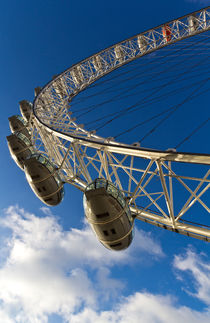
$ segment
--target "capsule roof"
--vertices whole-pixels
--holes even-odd
[[[87,186],[85,192],[96,189],[103,187],[105,188],[108,194],[113,196],[116,200],[117,199],[121,206],[124,208],[126,203],[125,204],[124,194],[110,182],[109,181],[102,178],[97,178],[91,183]]]
[[[26,126],[27,123],[26,122],[22,116],[18,115],[14,115],[10,117],[7,119],[12,120],[10,119],[15,118],[19,120]]]
[[[27,157],[27,161],[29,159],[35,159],[40,163],[46,166],[47,168],[50,172],[54,172],[56,169],[57,168],[55,164],[49,160],[50,159],[43,154],[41,153],[33,153],[28,159]]]

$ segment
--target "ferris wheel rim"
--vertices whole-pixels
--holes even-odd
[[[80,128],[75,122],[71,122],[87,136],[83,137],[73,134],[67,134],[55,129],[49,125],[46,124],[40,117],[37,112],[37,107],[40,99],[50,87],[62,78],[66,73],[71,71],[94,58],[111,49],[115,49],[120,46],[125,42],[131,41],[137,37],[145,35],[145,34],[167,26],[182,19],[190,17],[200,13],[206,12],[210,7],[209,6],[199,10],[159,25],[155,28],[149,29],[141,33],[124,40],[113,45],[84,59],[68,68],[46,84],[35,98],[33,105],[33,113],[38,123],[45,127],[46,130],[54,135],[70,141],[76,141],[85,146],[90,146],[99,149],[108,149],[109,151],[123,154],[126,150],[127,155],[132,155],[137,157],[159,159],[189,163],[210,164],[210,154],[178,152],[171,150],[166,151],[133,146],[133,145],[118,142],[109,138],[104,138],[94,134],[90,134],[87,130]],[[155,51],[184,39],[192,37],[206,31],[210,30],[210,23],[205,28],[185,35],[176,39],[166,42],[155,48],[151,48],[139,56],[136,56],[128,59],[121,64],[118,64],[110,70],[99,73],[91,82],[82,84],[79,88],[75,87],[70,100],[84,90],[91,84],[106,75],[128,63],[141,57],[149,54]],[[68,102],[70,101],[68,97]]]
[[[51,128],[47,126],[49,132],[56,136],[60,137],[64,139],[71,139],[70,141],[76,141],[81,144],[88,146],[88,142],[92,148],[105,149],[112,152],[119,153],[123,150],[124,153],[126,149],[126,154],[138,157],[153,159],[163,159],[167,161],[170,161],[188,163],[203,164],[210,165],[210,154],[195,153],[181,152],[176,152],[172,150],[174,149],[169,149],[165,151],[153,149],[145,148],[141,147],[141,148],[130,145],[127,145],[122,143],[100,142],[92,140],[86,138],[82,138],[72,135],[63,134],[62,132],[56,131]],[[45,126],[40,120],[38,121]]]

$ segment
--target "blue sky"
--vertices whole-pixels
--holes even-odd
[[[33,101],[35,87],[45,85],[52,77],[84,58],[128,37],[172,19],[209,5],[210,1],[183,0],[169,1],[164,0],[144,2],[135,0],[98,2],[94,0],[89,2],[81,0],[76,2],[47,0],[33,2],[24,0],[14,1],[1,3],[0,21],[1,29],[1,89],[1,155],[2,183],[0,203],[1,214],[0,221],[0,246],[1,250],[0,265],[0,321],[5,323],[10,322],[31,322],[112,323],[131,323],[142,322],[147,323],[172,322],[210,322],[210,271],[209,244],[172,233],[138,222],[136,228],[134,242],[128,250],[119,253],[111,252],[100,245],[85,222],[81,193],[74,188],[66,185],[66,193],[64,201],[57,207],[47,209],[34,195],[27,183],[24,174],[15,164],[9,154],[5,138],[9,134],[8,117],[19,113],[18,102],[23,99]],[[207,141],[203,140],[203,146],[209,153]],[[208,126],[205,135],[209,134]]]

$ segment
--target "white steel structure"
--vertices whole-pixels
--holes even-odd
[[[181,40],[209,30],[210,26],[210,6],[201,10],[169,22],[125,40],[106,49],[76,64],[56,77],[43,88],[35,99],[33,107],[33,112],[30,119],[31,129],[31,138],[37,151],[44,151],[51,161],[56,164],[64,182],[70,183],[84,192],[86,186],[96,178],[106,178],[123,191],[132,213],[136,218],[163,228],[203,240],[210,241],[210,228],[204,223],[209,215],[210,209],[208,194],[208,190],[210,186],[210,154],[182,153],[173,150],[165,151],[160,151],[142,148],[117,142],[110,138],[102,138],[93,131],[87,131],[71,117],[71,101],[78,93],[86,89],[89,85],[105,75],[126,64],[147,54]],[[196,206],[195,212],[200,212],[202,225],[192,221],[190,217],[191,209]],[[189,221],[182,220],[184,215],[188,216]]]

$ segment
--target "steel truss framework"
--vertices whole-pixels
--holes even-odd
[[[205,154],[181,153],[173,151],[160,151],[142,148],[117,142],[110,138],[102,138],[93,131],[87,131],[71,117],[71,101],[77,94],[85,89],[96,80],[129,62],[154,51],[183,39],[202,33],[210,29],[210,6],[198,11],[156,27],[108,48],[78,63],[56,77],[44,87],[34,101],[33,112],[30,122],[32,141],[39,152],[43,150],[53,162],[57,164],[60,173],[64,181],[73,185],[83,191],[88,184],[97,177],[103,177],[114,183],[121,190],[125,193],[129,205],[134,216],[143,221],[180,233],[203,240],[210,241],[210,227],[196,223],[183,220],[183,216],[190,214],[192,208],[202,216],[206,213],[205,220],[210,211],[207,195],[210,184],[210,155]]]

